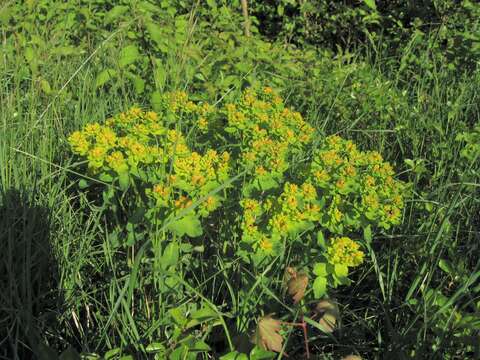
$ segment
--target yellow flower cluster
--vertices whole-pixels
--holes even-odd
[[[332,239],[327,249],[327,257],[329,262],[334,265],[337,264],[345,265],[349,267],[354,267],[359,265],[363,263],[364,253],[360,249],[360,244],[354,241],[347,237],[337,237]]]
[[[319,221],[322,216],[320,202],[317,197],[317,192],[314,186],[310,183],[306,182],[300,186],[287,182],[284,186],[282,194],[278,197],[271,196],[261,202],[257,200],[248,198],[241,201],[241,205],[244,211],[242,224],[243,236],[243,240],[250,243],[257,244],[262,250],[266,250],[263,245],[267,239],[270,244],[278,243],[284,237],[296,232],[311,223]],[[271,246],[268,250],[272,250],[275,247]]]
[[[327,226],[331,232],[342,233],[343,227],[338,225],[343,223],[342,218],[343,212],[348,211],[350,219],[349,223],[344,223],[345,227],[357,229],[361,226],[362,220],[375,223],[382,227],[387,228],[400,222],[403,205],[403,198],[405,187],[403,183],[393,178],[394,172],[392,166],[383,160],[382,156],[376,151],[365,152],[359,151],[351,141],[343,139],[338,136],[329,136],[316,153],[311,166],[309,180],[321,189],[327,202],[330,219]]]
[[[112,170],[118,174],[137,169],[143,165],[148,165],[154,163],[163,163],[167,161],[165,149],[174,149],[176,145],[180,152],[185,143],[183,136],[174,130],[170,130],[168,136],[166,129],[156,113],[152,112],[145,112],[136,107],[107,120],[104,126],[96,123],[86,125],[83,130],[74,132],[68,139],[74,153],[87,159],[89,169],[92,174]],[[176,138],[170,132],[177,134]]]
[[[210,148],[203,155],[190,149],[182,132],[175,128],[176,124],[169,124],[166,113],[159,114],[134,107],[107,120],[104,125],[96,123],[86,125],[81,131],[74,132],[68,139],[74,153],[87,160],[90,175],[98,175],[107,174],[112,177],[121,176],[135,177],[142,182],[141,187],[147,189],[146,194],[155,201],[155,207],[175,211],[186,208],[199,199],[207,198],[197,209],[199,216],[205,216],[219,206],[221,198],[217,196],[207,196],[212,190],[228,179],[230,155],[227,151],[220,154]],[[208,104],[197,105],[190,101],[184,92],[165,94],[164,101],[171,106],[171,111],[195,111],[202,115],[213,110]]]
[[[161,104],[161,106],[166,114],[172,114],[172,121],[181,121],[185,127],[195,126],[199,129],[201,133],[207,133],[213,123],[211,117],[215,112],[215,107],[206,102],[202,103],[195,103],[189,99],[188,94],[182,91],[176,91],[164,95]]]
[[[288,169],[291,156],[310,142],[313,129],[305,122],[300,114],[285,107],[281,98],[270,88],[265,88],[263,92],[257,93],[251,89],[247,89],[238,103],[225,105],[225,112],[227,119],[227,127],[230,131],[242,145],[242,165],[249,170],[259,178],[266,178],[281,179],[284,172]]]
[[[281,193],[264,196],[264,200],[244,199],[241,203],[243,210],[242,228],[243,232],[243,241],[256,245],[259,251],[265,250],[265,239],[274,244],[281,243],[282,239],[293,239],[301,232],[308,229],[324,229],[333,234],[343,235],[349,232],[358,231],[369,225],[388,228],[400,221],[405,185],[401,182],[393,179],[393,168],[376,152],[360,152],[352,142],[336,136],[327,137],[314,155],[307,172],[298,179],[306,179],[299,184],[286,182]],[[353,249],[357,246],[342,238],[338,243],[338,249],[347,244]],[[270,253],[276,246],[268,247]],[[357,256],[361,259],[358,251]]]

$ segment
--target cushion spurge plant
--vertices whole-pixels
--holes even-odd
[[[300,284],[289,282],[296,304],[305,296],[316,299],[322,298],[330,288],[349,283],[348,277],[350,270],[364,262],[364,241],[370,241],[374,230],[387,230],[401,221],[405,185],[394,178],[393,168],[377,151],[360,151],[353,142],[337,136],[322,137],[302,118],[301,114],[286,107],[281,98],[269,87],[258,91],[247,89],[237,101],[216,106],[190,101],[186,93],[178,92],[164,94],[158,102],[158,113],[134,108],[106,120],[103,124],[90,124],[68,137],[72,150],[85,164],[85,172],[90,179],[97,179],[100,184],[82,182],[84,186],[92,185],[92,192],[102,188],[104,206],[114,214],[111,226],[116,232],[117,245],[132,246],[138,241],[147,242],[157,237],[160,228],[163,248],[179,242],[183,245],[176,248],[178,261],[192,238],[203,236],[206,226],[217,230],[226,225],[239,231],[236,242],[228,239],[219,231],[210,232],[207,247],[222,249],[225,256],[236,257],[254,273],[267,268],[271,262],[279,260],[285,269],[295,265],[304,269],[293,278],[302,280]],[[308,278],[315,277],[311,291],[307,290]],[[210,216],[215,211],[226,216]],[[171,271],[177,265],[173,261]]]

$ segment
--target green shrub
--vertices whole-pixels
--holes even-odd
[[[361,265],[364,257],[362,247],[372,239],[372,231],[387,229],[400,222],[405,186],[393,178],[393,168],[376,152],[362,152],[351,142],[334,135],[320,140],[314,151],[310,152],[315,133],[298,112],[290,110],[270,87],[258,92],[248,88],[238,100],[217,107],[204,103],[190,101],[184,92],[169,93],[162,96],[159,103],[160,113],[148,112],[135,108],[107,120],[103,125],[96,123],[86,125],[84,129],[73,133],[69,139],[73,151],[85,164],[86,179],[79,180],[82,188],[89,188],[90,196],[109,212],[109,247],[128,249],[127,254],[139,247],[145,251],[146,263],[139,268],[148,293],[162,295],[167,299],[189,289],[176,274],[185,263],[185,277],[201,269],[200,263],[192,257],[192,250],[199,241],[192,240],[213,231],[204,242],[202,252],[210,253],[214,249],[222,249],[225,265],[242,259],[242,267],[253,273],[267,271],[277,259],[284,272],[290,264],[304,268],[306,275],[316,277],[311,289],[303,288],[301,295],[296,294],[295,302],[299,302],[306,290],[310,300],[323,298],[331,287],[348,284],[349,269]],[[239,273],[231,273],[232,278],[239,278],[235,297],[252,291]],[[163,273],[165,278],[155,286],[151,271]],[[161,306],[174,312],[175,304],[167,301]],[[228,235],[234,231],[237,241],[232,241]],[[180,286],[174,293],[170,286]],[[149,341],[172,341],[168,338]],[[127,261],[121,255],[116,261]]]

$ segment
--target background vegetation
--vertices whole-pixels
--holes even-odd
[[[254,329],[260,316],[273,312],[286,321],[294,321],[300,315],[281,293],[285,269],[279,263],[263,272],[245,273],[237,258],[204,251],[198,243],[178,260],[176,286],[147,317],[150,284],[163,281],[162,275],[142,269],[141,276],[132,276],[136,248],[115,248],[110,235],[108,209],[88,193],[78,190],[79,166],[72,156],[66,137],[86,124],[108,118],[133,106],[162,111],[162,96],[166,91],[186,90],[193,100],[223,103],[237,100],[244,88],[270,86],[281,93],[287,105],[299,112],[322,136],[337,134],[354,141],[361,150],[376,150],[394,166],[399,179],[410,184],[400,226],[376,235],[366,251],[366,263],[354,271],[352,286],[335,289],[328,294],[338,302],[341,324],[333,334],[312,325],[309,341],[313,358],[336,359],[355,353],[365,358],[462,359],[480,357],[480,203],[479,199],[480,111],[480,5],[472,1],[358,1],[290,0],[249,2],[251,36],[246,36],[240,0],[185,1],[181,0],[107,1],[6,0],[0,4],[1,67],[0,116],[0,359],[42,359],[100,358],[217,358],[228,352],[230,340],[238,351],[244,351],[241,340]],[[305,356],[302,331],[294,329],[285,333],[285,349],[292,359]],[[219,233],[214,228],[204,234],[201,241],[219,238],[238,244],[240,240],[226,224]],[[241,274],[251,291],[231,296]],[[186,324],[194,324],[193,340],[184,341]],[[258,352],[251,359],[268,358],[268,354]],[[228,212],[218,217],[228,219]]]

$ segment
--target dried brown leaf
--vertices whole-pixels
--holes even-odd
[[[336,328],[340,319],[340,315],[338,307],[333,301],[329,300],[322,300],[316,305],[315,309],[315,313],[317,313],[320,317],[318,322],[324,331],[328,333],[332,333]]]
[[[266,350],[278,352],[281,352],[283,344],[283,339],[280,334],[281,326],[281,322],[278,320],[271,317],[271,315],[267,315],[259,319],[257,326],[256,332],[253,340],[257,345]]]
[[[289,296],[290,295],[291,295],[293,299],[295,304],[296,304],[304,297],[305,293],[308,283],[308,277],[306,274],[300,273],[301,274],[296,274],[296,276],[292,276],[287,283]]]

